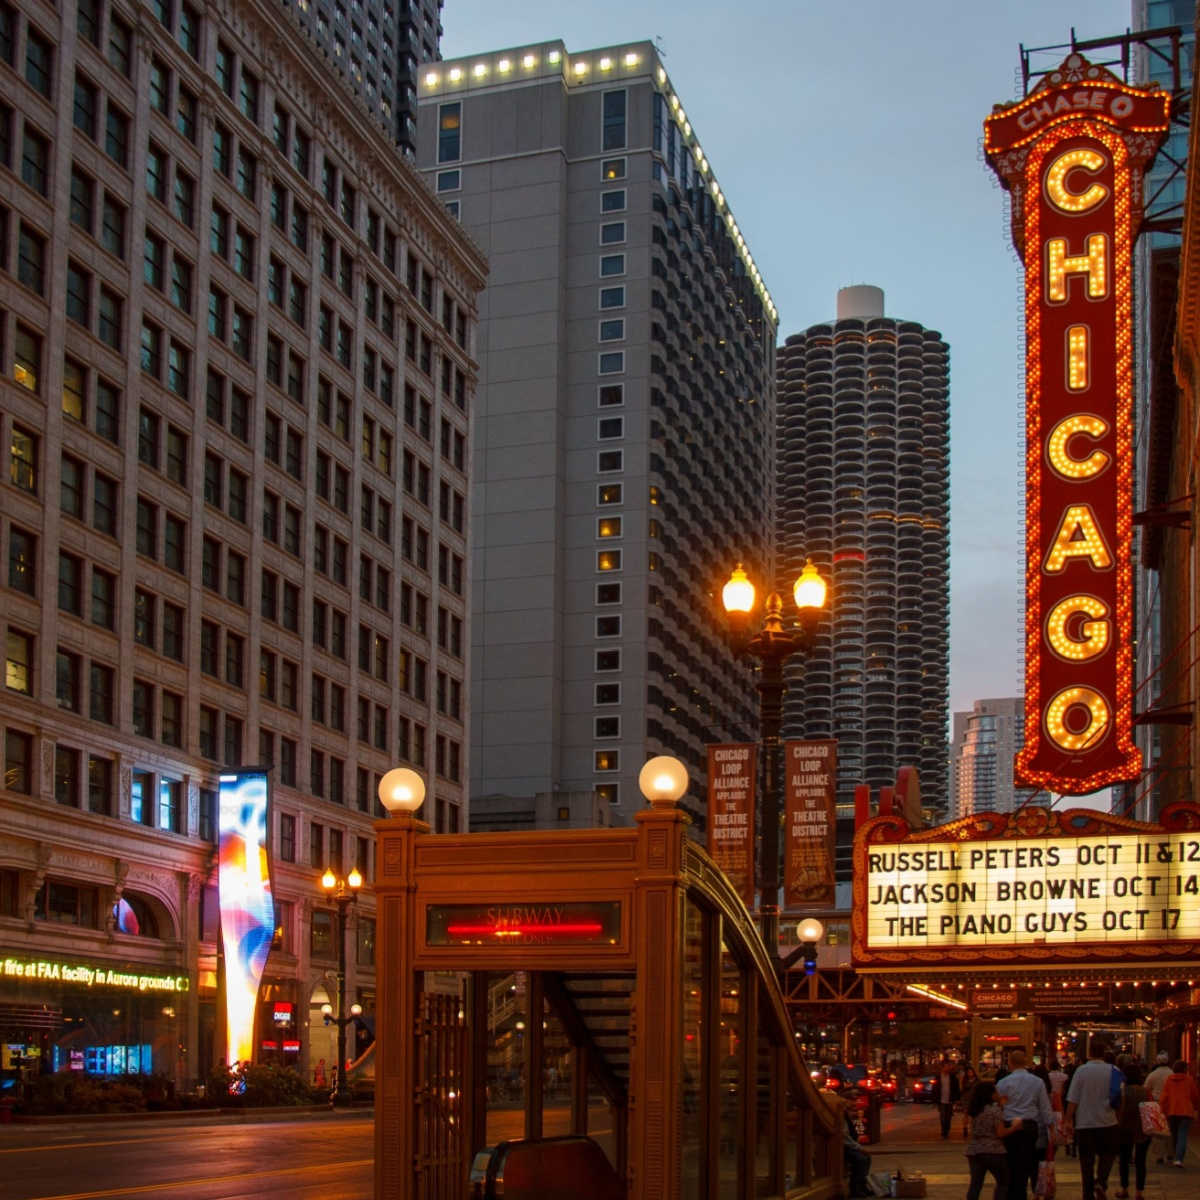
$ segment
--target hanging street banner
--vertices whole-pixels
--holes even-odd
[[[1073,53],[1020,102],[997,106],[984,123],[985,156],[1010,194],[1013,241],[1025,267],[1026,399],[1026,620],[1025,739],[1015,764],[1014,784],[1078,796],[1140,775],[1143,760],[1132,739],[1132,327],[1133,247],[1142,218],[1142,178],[1168,131],[1170,95],[1157,87],[1131,88],[1109,71]]]
[[[854,847],[852,953],[855,967],[1058,966],[1184,962],[1200,953],[1200,806],[1179,802],[1165,807],[1159,826],[1091,811],[1026,807],[1015,814],[979,813],[936,828],[914,831],[898,816],[875,817],[857,830]]]
[[[708,755],[708,852],[729,879],[748,907],[754,907],[754,890],[755,784],[757,777],[757,744],[713,744],[707,747]]]
[[[835,902],[834,857],[836,826],[836,740],[808,740],[784,742],[785,820],[784,907],[790,910],[805,907],[832,907]]]

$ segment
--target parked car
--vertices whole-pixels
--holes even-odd
[[[827,1084],[831,1089],[840,1090],[862,1086],[864,1080],[869,1077],[869,1070],[864,1066],[859,1066],[843,1064],[834,1064],[826,1069]]]
[[[869,1072],[859,1085],[860,1089],[880,1093],[886,1099],[894,1099],[897,1094],[898,1086],[896,1077],[890,1072],[879,1070]]]
[[[940,1092],[939,1075],[923,1075],[912,1083],[911,1092],[913,1102],[936,1103]]]

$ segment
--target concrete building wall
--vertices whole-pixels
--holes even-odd
[[[654,49],[647,42],[571,55],[561,43],[544,43],[445,63],[422,74],[417,160],[430,182],[488,254],[493,268],[480,310],[480,406],[475,426],[472,794],[597,791],[623,821],[641,804],[635,776],[649,753],[677,753],[693,770],[689,804],[703,817],[705,743],[750,738],[756,726],[749,675],[732,661],[712,609],[715,588],[737,561],[767,566],[772,482],[768,467],[773,409],[773,310],[704,156]],[[450,159],[440,141],[443,119],[461,113],[462,135]],[[605,105],[622,96],[625,116],[605,133]]]

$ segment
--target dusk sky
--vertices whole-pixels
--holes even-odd
[[[669,73],[780,313],[780,338],[833,316],[836,290],[850,283],[872,283],[885,289],[887,314],[940,330],[951,347],[952,513],[951,711],[967,708],[977,698],[1020,694],[1021,589],[1019,502],[1022,469],[1018,407],[1023,385],[1020,342],[1022,280],[1007,230],[1007,197],[981,159],[981,124],[993,104],[1020,96],[1019,44],[1036,47],[1067,43],[1073,23],[1079,40],[1123,33],[1130,23],[1130,0],[1010,0],[1002,6],[976,0],[846,1],[746,0],[734,5],[707,0],[565,4],[560,0],[445,0],[443,53],[448,58],[561,37],[572,52],[635,40],[657,40]]]

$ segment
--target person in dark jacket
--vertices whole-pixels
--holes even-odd
[[[938,1100],[942,1139],[948,1139],[955,1104],[961,1099],[961,1086],[953,1065],[949,1060],[944,1060],[941,1066],[938,1087]]]
[[[1145,1071],[1138,1063],[1129,1063],[1124,1070],[1125,1084],[1118,1116],[1118,1163],[1120,1187],[1116,1194],[1119,1200],[1125,1200],[1128,1194],[1130,1163],[1134,1164],[1135,1188],[1135,1200],[1143,1200],[1147,1171],[1147,1159],[1151,1138],[1143,1132],[1139,1105],[1152,1097],[1144,1085]]]

